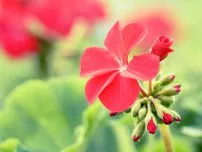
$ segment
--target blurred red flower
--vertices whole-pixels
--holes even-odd
[[[37,41],[34,36],[30,34],[26,27],[25,22],[26,15],[23,8],[18,5],[17,0],[2,0],[1,3],[0,25],[0,41],[1,45],[4,49],[5,53],[10,57],[15,58],[19,58],[24,56],[29,53],[37,51],[37,45],[38,45]]]
[[[77,19],[81,19],[85,21],[90,24],[104,17],[105,15],[104,7],[96,0],[31,0],[28,6],[28,9],[29,13],[33,15],[37,19],[42,22],[49,31],[48,32],[52,34],[54,32],[64,35],[67,35],[70,31],[72,27]]]
[[[137,79],[142,80],[149,80],[155,77],[159,70],[159,57],[148,52],[137,56],[134,56],[132,60],[128,63],[128,56],[133,46],[143,40],[147,33],[146,27],[140,24],[132,23],[127,25],[122,29],[121,29],[118,21],[111,29],[108,34],[105,40],[105,44],[106,48],[92,47],[87,49],[84,53],[81,59],[81,76],[93,76],[87,83],[86,88],[86,93],[87,99],[90,104],[99,96],[99,98],[105,107],[110,111],[117,112],[121,112],[129,108],[133,104],[137,97],[139,93],[140,87],[138,83]]]
[[[142,48],[142,49],[146,50],[150,48],[156,38],[162,35],[169,37],[174,37],[174,36],[176,33],[177,26],[175,18],[176,17],[171,14],[173,14],[170,10],[165,8],[166,9],[156,9],[152,11],[143,11],[148,13],[144,14],[146,13],[140,13],[138,14],[142,14],[137,17],[135,21],[136,22],[146,25],[148,28],[148,35],[140,45]]]
[[[47,29],[45,29],[49,35],[53,35],[57,33],[64,35],[67,35],[70,31],[72,27],[77,19],[82,19],[91,25],[93,23],[98,19],[104,18],[105,14],[104,7],[96,0],[35,0],[0,0],[1,13],[0,16],[0,40],[1,44],[4,48],[5,52],[11,57],[21,57],[28,53],[32,52],[36,52],[38,44],[36,39],[28,30],[25,24],[26,20],[34,17],[43,23]]]

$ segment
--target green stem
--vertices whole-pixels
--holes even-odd
[[[164,141],[165,151],[168,152],[174,152],[173,143],[172,142],[171,133],[169,127],[170,126],[164,125],[160,125],[160,129],[162,137]]]
[[[37,58],[37,63],[39,74],[40,77],[43,78],[47,78],[49,74],[49,71],[48,58],[51,51],[51,47],[52,47],[51,43],[48,43],[50,42],[44,40],[40,40],[41,43],[39,44],[41,45],[39,51]]]
[[[149,88],[148,86],[149,89],[148,91],[150,96],[152,93],[152,80],[149,80]]]

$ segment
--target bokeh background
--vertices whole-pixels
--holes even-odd
[[[89,107],[84,96],[84,90],[86,79],[80,78],[79,73],[79,60],[86,47],[93,46],[102,46],[107,33],[115,21],[119,20],[122,25],[132,22],[139,22],[147,25],[149,29],[149,34],[145,41],[135,48],[136,52],[140,52],[147,51],[156,37],[163,34],[170,37],[174,38],[175,42],[173,48],[175,52],[167,58],[161,69],[164,73],[175,72],[177,81],[182,84],[183,92],[177,97],[174,109],[180,113],[182,120],[180,124],[172,123],[171,128],[175,150],[177,152],[202,152],[202,68],[201,60],[202,56],[201,41],[202,28],[201,1],[197,0],[106,0],[99,1],[94,0],[0,0],[0,41],[1,45],[0,60],[0,152],[120,152],[160,152],[164,151],[162,139],[159,132],[153,136],[145,134],[140,143],[133,143],[130,137],[133,124],[131,118],[124,115],[114,118],[109,117],[106,110],[97,103]]]

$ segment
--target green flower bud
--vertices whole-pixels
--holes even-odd
[[[149,98],[145,97],[141,99],[140,98],[140,103],[143,104],[147,104],[148,100],[148,99]]]
[[[158,75],[156,77],[156,81],[160,80],[163,74],[164,73],[158,73]]]
[[[136,117],[137,116],[139,111],[141,107],[141,105],[140,100],[137,100],[133,106],[131,110],[133,118],[134,117]]]
[[[160,84],[161,86],[165,86],[171,83],[171,81],[172,83],[175,78],[175,75],[173,74],[169,74],[171,75],[167,75],[161,78],[160,80]]]
[[[166,124],[171,124],[173,121],[173,116],[171,112],[168,108],[165,107],[160,104],[162,102],[158,99],[154,99],[153,97],[150,97],[151,102],[152,102],[155,107],[158,117]]]
[[[173,103],[174,101],[173,97],[169,96],[159,96],[158,99],[160,99],[162,105],[166,107],[170,107]]]
[[[135,142],[139,141],[139,139],[143,136],[145,129],[145,123],[146,122],[143,121],[139,122],[133,131],[132,136],[133,141]]]
[[[171,87],[166,88],[157,93],[156,96],[173,96],[179,94],[181,91],[181,87],[180,89],[181,85],[177,84]]]
[[[172,115],[175,121],[175,122],[179,123],[181,121],[181,117],[180,116],[176,111],[171,110]]]
[[[146,106],[144,106],[139,110],[138,115],[138,116],[141,120],[142,119],[146,116],[147,112],[147,110]]]
[[[153,83],[152,95],[153,94],[154,94],[158,92],[159,90],[160,92],[161,86],[159,81],[157,81]]]

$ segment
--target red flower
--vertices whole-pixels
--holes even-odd
[[[173,40],[171,40],[168,38],[164,36],[160,36],[156,41],[152,47],[152,53],[159,56],[161,61],[167,57],[169,53],[173,52],[174,51],[170,48],[173,43]]]
[[[177,27],[177,23],[175,17],[172,12],[172,11],[166,8],[161,9],[157,8],[156,7],[154,12],[154,10],[146,11],[141,12],[143,13],[139,13],[144,15],[139,15],[135,21],[136,22],[146,25],[148,28],[148,34],[142,43],[140,44],[143,49],[146,50],[150,48],[153,42],[158,36],[163,35],[170,37],[173,36],[171,37],[175,36]],[[143,12],[147,12],[146,14]]]
[[[11,57],[16,58],[22,57],[23,56],[29,53],[34,52],[36,51],[37,45],[37,41],[28,31],[25,25],[24,19],[24,13],[20,11],[22,10],[17,8],[19,7],[18,6],[14,7],[14,5],[10,5],[13,6],[10,8],[6,7],[4,8],[3,6],[2,11],[0,17],[0,42],[4,49],[5,53]]]
[[[56,33],[62,34],[63,35],[67,35],[70,31],[76,20],[81,19],[91,24],[92,23],[98,19],[102,18],[105,14],[104,9],[100,3],[99,4],[97,0],[94,1],[84,0],[34,0],[30,2],[27,8],[30,14],[31,14],[37,19],[44,24],[47,29],[49,34]]]
[[[139,93],[140,88],[137,79],[142,80],[149,80],[155,77],[159,70],[159,57],[148,52],[137,56],[134,56],[132,60],[128,63],[128,56],[130,52],[134,45],[138,43],[147,35],[147,30],[144,25],[133,23],[127,25],[122,29],[120,29],[119,22],[116,22],[109,32],[105,40],[105,44],[106,48],[93,47],[86,49],[81,59],[81,76],[92,76],[92,78],[88,81],[85,89],[88,102],[91,104],[95,101],[96,97],[98,97],[106,108],[110,111],[121,112],[129,108],[133,104],[137,97]]]

